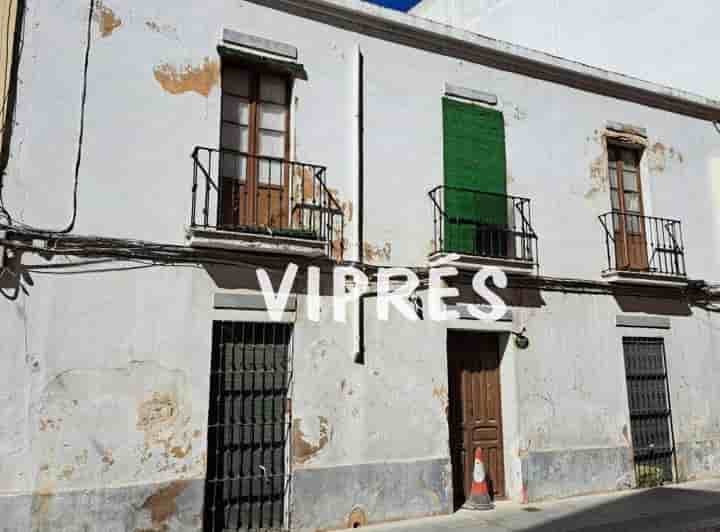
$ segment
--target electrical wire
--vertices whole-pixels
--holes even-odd
[[[229,252],[213,252],[201,251],[181,245],[163,244],[134,240],[72,236],[62,236],[48,239],[45,247],[14,240],[0,240],[0,244],[15,248],[19,251],[35,252],[39,254],[56,256],[60,255],[90,258],[95,257],[112,258],[119,261],[147,261],[167,266],[188,265],[215,265],[256,269],[260,268],[282,270],[288,262],[284,256],[263,257],[255,262],[235,259]],[[668,294],[657,290],[621,288],[591,280],[556,278],[549,277],[525,278],[516,277],[510,280],[512,288],[564,293],[629,296],[666,299]],[[420,279],[422,290],[428,285],[429,267],[416,267],[411,269]],[[382,267],[365,264],[364,271],[372,280],[376,282],[377,271]],[[688,290],[674,294],[679,297],[688,297]],[[336,264],[328,262],[328,266],[347,266],[351,263],[342,263]],[[326,268],[324,274],[332,274],[331,268]],[[26,235],[26,237],[38,238],[38,235]],[[73,265],[56,265],[65,268]],[[698,294],[705,293],[700,290],[695,290]],[[461,274],[460,281],[465,279]]]
[[[5,55],[4,59],[5,68],[2,85],[4,89],[3,94],[2,107],[0,107],[0,116],[5,116],[5,112],[8,100],[8,86],[11,81],[7,79],[10,71],[10,36],[11,34],[10,29],[12,16],[12,7],[14,4],[14,0],[8,0],[8,7],[5,34],[6,32]],[[4,119],[3,123],[0,127],[0,131],[4,131],[5,127]]]
[[[140,270],[160,267],[165,265],[159,264],[147,264],[143,265],[139,265],[113,268],[99,268],[70,271],[53,271],[45,269],[40,270],[28,267],[23,270],[32,273],[42,275],[56,275],[60,276],[67,275],[82,275],[96,273],[109,273],[129,271]]]
[[[0,126],[2,141],[0,145],[0,213],[10,224],[12,219],[3,202],[3,188],[6,168],[9,160],[10,148],[10,140],[12,135],[19,65],[24,43],[22,36],[24,31],[25,11],[25,0],[15,0],[16,7],[13,44],[12,53],[13,51],[12,62],[10,58],[10,38],[11,10],[12,0],[9,0],[6,32],[6,48],[2,113],[3,120]]]
[[[83,68],[79,130],[75,163],[74,168],[72,211],[71,219],[64,228],[57,230],[52,230],[36,228],[13,220],[9,212],[2,201],[2,184],[0,180],[0,209],[8,219],[10,228],[18,227],[44,235],[60,235],[72,232],[76,224],[78,212],[79,178],[83,155],[83,146],[85,130],[85,120],[87,97],[88,78],[89,64],[92,40],[92,27],[95,10],[96,0],[90,0],[88,14],[86,32],[86,42]]]

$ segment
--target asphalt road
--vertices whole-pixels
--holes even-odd
[[[720,480],[681,484],[658,488],[584,497],[537,504],[525,505],[514,503],[499,503],[495,510],[480,512],[461,511],[451,516],[424,519],[367,527],[368,532],[428,532],[432,531],[475,532],[479,530],[490,532],[563,532],[586,531],[593,532],[646,531],[675,532],[720,532]]]

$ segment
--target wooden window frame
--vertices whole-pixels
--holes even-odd
[[[645,214],[642,178],[642,162],[645,146],[637,144],[615,141],[607,139],[607,166],[615,246],[616,268],[623,270],[637,270],[644,271],[648,269],[647,242],[645,224]],[[633,154],[635,161],[636,191],[638,198],[638,211],[631,211],[626,208],[625,164],[623,156],[624,152]],[[614,160],[614,175],[616,187],[612,185],[612,175],[611,160]],[[637,227],[632,227],[631,221],[633,216],[637,216]],[[613,194],[617,194],[617,208],[612,204]]]
[[[290,184],[291,122],[292,100],[294,85],[294,77],[289,73],[277,71],[270,66],[260,65],[235,59],[222,59],[221,64],[221,93],[219,131],[219,145],[221,151],[226,149],[223,140],[223,131],[225,123],[248,128],[247,152],[239,152],[247,156],[245,180],[246,194],[249,199],[246,203],[245,225],[257,225],[259,199],[259,190],[261,186],[266,189],[280,191],[280,204],[282,225],[289,226],[289,213],[283,213],[284,203],[290,196]],[[284,131],[260,127],[259,106],[264,103],[275,105],[281,105],[274,102],[261,100],[261,79],[263,75],[272,76],[283,80],[285,87],[285,127]],[[273,184],[270,178],[266,184],[261,184],[258,172],[259,164],[251,164],[251,161],[257,161],[264,157],[284,162],[282,184]],[[259,154],[260,131],[280,132],[284,133],[283,155],[279,157],[265,156]],[[224,112],[227,96],[244,100],[248,105],[248,126],[225,119]],[[248,96],[236,94],[226,88],[225,80],[227,79],[226,69],[234,69],[245,70],[249,75]],[[223,165],[221,156],[219,164]],[[219,201],[225,203],[221,197]]]
[[[642,171],[641,164],[645,147],[640,145],[630,144],[609,140],[607,143],[608,157],[608,172],[610,175],[610,152],[615,151],[620,155],[624,151],[633,153],[636,158],[636,169],[637,189],[639,205],[639,210],[637,214],[644,217],[644,202],[642,180]],[[611,210],[623,213],[635,213],[634,211],[629,211],[625,209],[624,165],[622,157],[616,158],[615,163],[615,175],[617,187],[612,187],[612,181],[609,182],[611,194],[611,200],[613,188],[618,192],[618,208],[616,209],[611,205]],[[612,176],[608,175],[609,179]]]

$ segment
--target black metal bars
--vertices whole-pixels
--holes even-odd
[[[283,323],[215,322],[213,328],[208,438],[208,461],[204,513],[204,529],[208,532],[223,532],[245,530],[281,530],[287,528],[290,479],[290,451],[288,447],[291,415],[288,399],[291,376],[291,343],[292,325]]]
[[[677,220],[648,216],[628,212],[611,211],[600,216],[599,219],[605,230],[608,271],[635,271],[685,277],[686,273],[684,241],[681,222]]]
[[[537,265],[538,249],[538,237],[531,225],[531,208],[529,199],[502,194],[483,192],[461,187],[438,186],[428,193],[433,205],[434,247],[435,252],[456,253],[493,258],[515,260]]]
[[[216,229],[237,232],[269,234],[297,238],[319,240],[326,243],[329,256],[341,261],[343,252],[344,214],[340,205],[326,185],[326,167],[265,156],[260,156],[234,150],[197,147],[192,152],[193,168],[192,203],[190,224],[192,228]]]
[[[665,350],[663,339],[626,337],[623,343],[631,426],[633,449],[637,483],[639,487],[651,487],[672,481],[675,452]]]

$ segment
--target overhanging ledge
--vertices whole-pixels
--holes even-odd
[[[357,0],[246,0],[253,3],[370,36],[439,54],[538,79],[679,114],[709,121],[720,121],[720,102],[687,92],[572,61],[407,14],[382,8]]]
[[[218,45],[217,49],[220,56],[225,60],[238,61],[255,66],[259,66],[279,73],[288,74],[295,78],[307,81],[308,77],[307,73],[303,65],[292,61],[288,61],[266,56],[251,52],[222,45]]]

